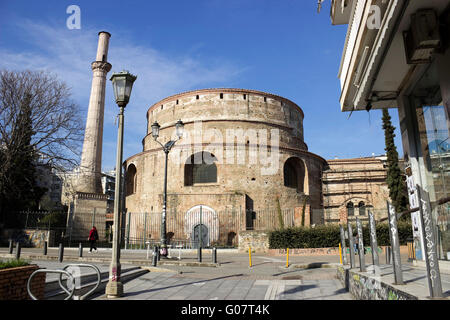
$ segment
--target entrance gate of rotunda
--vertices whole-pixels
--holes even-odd
[[[219,233],[219,223],[217,213],[211,208],[207,206],[203,205],[197,205],[188,210],[185,215],[184,231],[187,238],[191,240],[193,246],[198,247],[200,233],[202,238],[202,247],[210,246],[212,242],[213,243],[218,241]]]

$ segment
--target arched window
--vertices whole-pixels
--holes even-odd
[[[137,180],[137,172],[136,168],[134,164],[130,164],[127,169],[126,176],[126,195],[130,195],[135,193],[136,192]]]
[[[347,208],[347,212],[348,216],[354,216],[354,204],[352,202],[348,202],[346,206]]]
[[[365,215],[365,203],[362,201],[360,201],[358,205],[359,211],[359,215]]]
[[[208,152],[200,152],[190,156],[187,160],[185,164],[185,179],[184,186],[190,186],[201,183],[217,183],[217,167],[215,163],[217,159],[214,155]]]
[[[304,192],[305,167],[303,161],[296,157],[291,157],[285,162],[283,170],[284,178],[284,186],[291,188],[297,189],[298,192]]]

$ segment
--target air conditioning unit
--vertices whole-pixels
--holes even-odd
[[[439,30],[439,21],[436,12],[432,9],[422,9],[411,15],[411,26],[409,30],[403,33],[407,64],[417,64],[430,63],[432,55],[436,49],[440,48],[441,44],[441,38]]]

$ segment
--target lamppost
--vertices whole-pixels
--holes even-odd
[[[166,220],[167,198],[167,173],[168,155],[170,151],[177,141],[181,139],[183,135],[184,129],[184,123],[179,119],[175,125],[176,129],[177,140],[171,140],[164,144],[164,145],[156,139],[160,136],[159,135],[160,125],[156,121],[151,125],[152,131],[152,135],[155,141],[162,146],[165,156],[165,168],[164,179],[163,202],[163,206],[161,226],[161,257],[167,257],[168,253],[167,249],[166,228]]]
[[[115,186],[114,209],[113,232],[112,259],[110,267],[109,281],[106,287],[106,294],[108,298],[113,298],[122,296],[123,292],[123,285],[120,281],[121,268],[120,261],[120,211],[120,195],[122,180],[122,167],[123,145],[124,110],[129,100],[133,84],[137,77],[127,71],[123,71],[118,73],[114,73],[111,78],[116,102],[119,107],[119,113],[118,117],[119,121],[118,126],[117,152],[116,159],[116,175]]]

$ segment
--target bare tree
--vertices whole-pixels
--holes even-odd
[[[78,108],[71,98],[69,89],[65,83],[58,80],[55,75],[43,72],[27,71],[16,71],[0,70],[0,214],[3,218],[6,211],[28,207],[32,203],[37,203],[45,191],[37,186],[34,179],[35,172],[33,166],[33,162],[63,171],[68,171],[74,168],[79,163],[79,152],[83,136],[83,127]]]
[[[3,150],[8,150],[12,145],[12,141],[22,105],[26,102],[30,107],[33,134],[31,141],[31,146],[40,157],[40,161],[50,165],[55,168],[69,170],[75,167],[79,161],[80,148],[83,137],[83,127],[78,106],[72,101],[70,91],[66,84],[60,81],[53,75],[45,72],[25,71],[13,71],[1,70],[0,75],[0,144]]]

